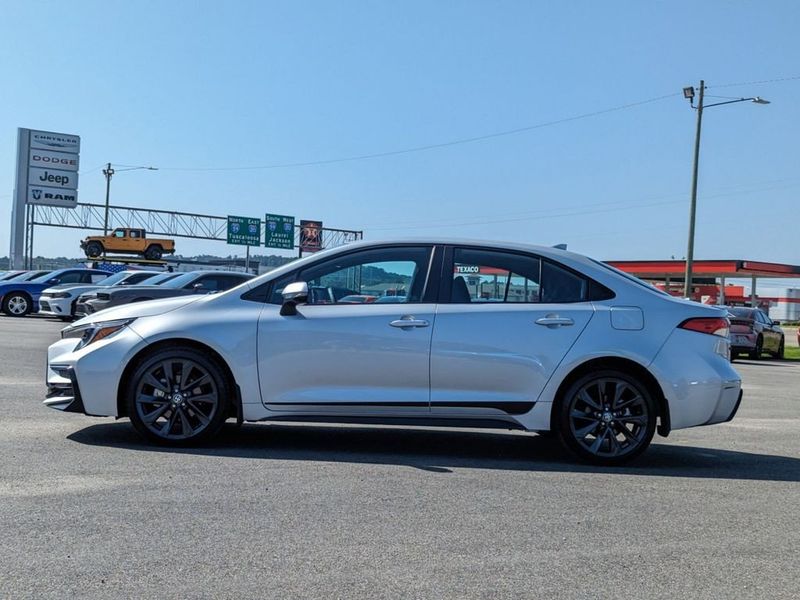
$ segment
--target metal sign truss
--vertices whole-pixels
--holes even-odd
[[[148,235],[178,237],[196,239],[227,241],[227,216],[218,216],[151,209],[109,205],[109,230],[118,227],[133,227],[146,229]],[[43,226],[103,231],[105,204],[80,203],[74,208],[66,208],[51,206],[30,206],[29,226]],[[323,228],[323,248],[330,248],[363,239],[363,231]],[[299,248],[300,225],[295,225],[295,247]],[[32,245],[32,230],[29,236]]]

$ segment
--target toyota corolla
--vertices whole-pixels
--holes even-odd
[[[156,443],[183,445],[205,443],[229,420],[370,423],[520,429],[535,432],[555,431],[567,448],[583,459],[611,465],[629,460],[646,450],[656,431],[665,437],[671,430],[732,420],[741,400],[740,378],[729,362],[728,320],[723,310],[675,298],[590,258],[559,249],[513,244],[453,240],[429,242],[360,243],[326,251],[290,264],[224,292],[143,302],[109,309],[80,320],[62,331],[62,338],[48,349],[46,406],[94,416],[127,417],[144,437]],[[330,299],[352,295],[381,297],[390,290],[404,290],[393,302],[343,303]],[[309,289],[343,290],[316,304]]]

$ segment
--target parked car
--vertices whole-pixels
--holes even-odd
[[[92,309],[88,302],[97,298],[97,290],[83,293],[78,296],[75,307],[74,314],[76,318],[80,318],[92,313]],[[145,284],[149,286],[156,285],[160,285],[179,276],[180,273],[167,272],[169,273],[159,273],[146,280]]]
[[[741,379],[730,363],[727,311],[673,297],[607,265],[564,250],[518,244],[442,240],[357,243],[322,252],[283,266],[224,293],[180,297],[115,307],[72,324],[48,350],[46,406],[64,411],[129,418],[136,430],[152,442],[177,445],[199,444],[213,438],[226,420],[379,423],[555,431],[570,450],[587,461],[618,465],[645,451],[656,431],[667,436],[671,430],[732,420],[741,402]],[[370,272],[407,290],[405,303],[340,304],[328,297],[323,305],[311,302],[310,290],[346,285],[358,293],[368,289]],[[503,289],[502,302],[475,302],[482,285],[467,284],[458,269],[490,270],[493,283]]]
[[[139,271],[123,271],[112,274],[95,284],[61,284],[44,290],[39,297],[39,314],[58,317],[64,320],[72,320],[76,315],[76,311],[78,298],[83,294],[98,290],[117,286],[134,285],[148,282],[162,273],[151,271],[137,270]]]
[[[226,290],[252,278],[249,274],[226,271],[195,271],[180,274],[160,285],[151,285],[133,286],[96,292],[96,297],[84,303],[90,314],[102,310],[112,307],[133,302],[187,295],[212,293]]]
[[[785,336],[778,321],[774,321],[763,311],[757,308],[739,307],[728,307],[730,321],[731,357],[734,358],[740,354],[745,353],[752,359],[759,359],[765,351],[777,358],[784,358]]]
[[[150,260],[160,260],[164,254],[171,254],[175,252],[175,243],[173,239],[157,238],[147,238],[146,230],[139,228],[117,228],[109,234],[102,236],[88,236],[79,244],[88,258],[95,258],[104,253],[109,254],[131,254],[140,255]]]
[[[109,272],[83,268],[67,268],[46,273],[29,280],[13,280],[0,282],[0,307],[7,316],[21,317],[38,310],[38,302],[40,294],[46,289],[60,284],[71,283],[96,283],[109,276]]]

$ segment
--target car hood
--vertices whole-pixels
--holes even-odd
[[[131,303],[99,311],[81,319],[71,325],[75,326],[97,322],[155,316],[173,311],[206,297],[202,295],[191,295]]]
[[[44,293],[73,292],[77,292],[85,290],[91,290],[103,287],[92,284],[62,284],[46,288],[43,292]]]
[[[0,282],[0,294],[7,292],[18,290],[29,291],[43,290],[46,284],[42,283],[22,282]]]

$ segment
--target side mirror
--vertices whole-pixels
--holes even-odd
[[[194,293],[203,293],[204,289],[205,289],[203,283],[197,283],[192,286],[192,288]]]
[[[777,326],[781,325],[780,324],[780,321],[772,321],[772,325]]]
[[[302,282],[294,282],[287,285],[282,292],[283,303],[280,312],[281,316],[292,316],[297,314],[297,305],[307,302],[309,293],[308,283]]]

